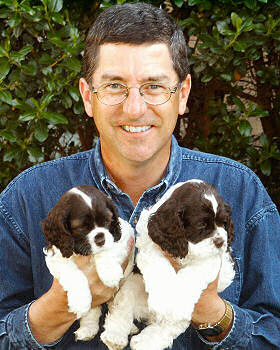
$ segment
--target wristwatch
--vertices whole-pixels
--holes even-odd
[[[199,324],[192,322],[192,324],[193,328],[197,330],[202,336],[217,336],[219,335],[228,329],[231,324],[233,317],[233,311],[231,306],[227,301],[223,300],[225,304],[226,309],[224,314],[220,321],[214,324],[209,323],[205,323]]]

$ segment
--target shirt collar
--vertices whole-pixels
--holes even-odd
[[[171,150],[170,159],[164,175],[160,182],[160,183],[149,189],[145,192],[155,191],[164,193],[171,185],[175,184],[179,176],[181,170],[181,166],[182,152],[174,136],[172,134]],[[103,163],[101,153],[100,142],[99,138],[94,151],[92,155],[94,159],[90,159],[90,166],[93,176],[97,183],[98,187],[107,193],[112,191],[116,193],[122,193],[122,192],[111,179]]]

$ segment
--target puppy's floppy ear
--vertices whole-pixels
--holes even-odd
[[[182,216],[178,207],[177,201],[173,199],[169,199],[164,203],[162,205],[155,213],[150,216],[148,223],[148,233],[150,237],[154,242],[160,246],[162,250],[166,251],[174,257],[180,257],[182,258],[186,256],[188,252],[188,242],[184,227],[182,220]]]
[[[231,210],[230,206],[226,203],[224,203],[225,210],[226,214],[226,229],[228,236],[228,243],[230,246],[234,239],[234,225],[231,214]]]
[[[61,206],[54,206],[50,211],[48,217],[44,219],[41,223],[43,231],[45,235],[50,246],[54,245],[60,250],[63,257],[69,258],[73,254],[74,248],[74,240],[71,234],[70,230],[68,226],[69,207],[63,208],[62,210]]]
[[[111,211],[112,215],[111,223],[109,229],[110,233],[113,235],[114,239],[114,241],[118,241],[121,237],[121,231],[120,224],[118,218],[119,218],[119,214],[114,204],[110,198],[107,198],[106,204],[110,211]]]

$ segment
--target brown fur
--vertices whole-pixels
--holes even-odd
[[[234,238],[233,222],[231,216],[231,211],[229,205],[223,201],[215,188],[206,182],[201,183],[187,182],[174,191],[170,198],[150,217],[148,224],[148,229],[149,235],[154,242],[160,246],[162,250],[166,251],[174,257],[184,258],[188,252],[188,242],[197,243],[211,236],[214,230],[215,226],[223,226],[228,234],[228,244],[230,245]],[[204,197],[205,194],[214,194],[218,203],[217,215],[216,216],[212,208],[211,202]],[[214,242],[218,246],[222,242]]]
[[[90,247],[85,241],[85,236],[93,229],[95,225],[107,228],[113,236],[115,241],[120,240],[121,234],[118,218],[118,213],[111,199],[96,188],[88,185],[76,186],[91,198],[92,204],[92,209],[88,206],[80,196],[74,193],[67,191],[50,211],[47,218],[42,221],[42,227],[50,248],[53,244],[59,249],[64,257],[69,257],[74,253],[85,255],[90,255]]]

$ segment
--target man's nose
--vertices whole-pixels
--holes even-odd
[[[146,112],[147,106],[147,105],[140,93],[139,89],[136,87],[130,87],[129,90],[128,96],[124,102],[123,103],[123,110],[129,117],[133,118],[137,118],[141,116]]]

